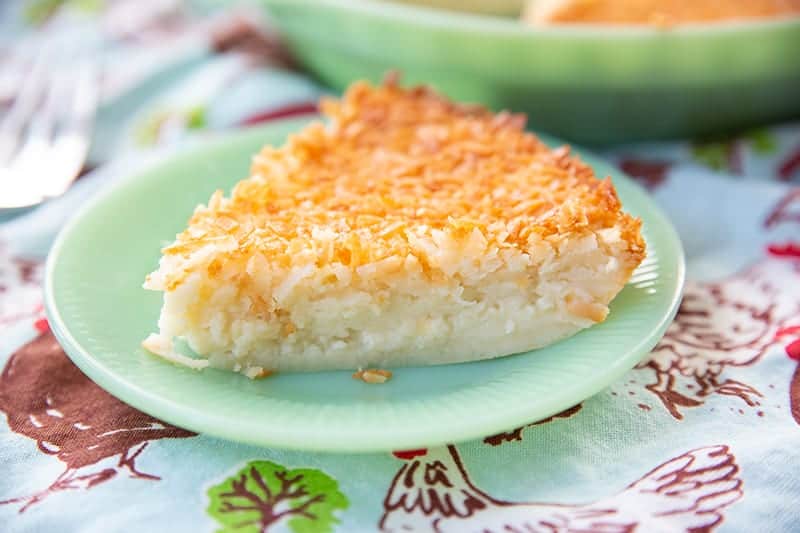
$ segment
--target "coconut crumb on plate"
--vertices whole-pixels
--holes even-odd
[[[149,352],[173,363],[197,370],[203,369],[209,366],[209,361],[202,359],[195,359],[179,353],[175,351],[171,339],[158,334],[150,334],[140,345]]]
[[[387,370],[379,369],[360,369],[351,375],[355,379],[361,380],[369,384],[381,384],[387,382],[392,376],[392,372]]]

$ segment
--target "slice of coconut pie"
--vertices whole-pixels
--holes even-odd
[[[403,89],[390,81],[378,87],[356,82],[339,101],[323,101],[322,108],[328,122],[311,124],[280,148],[266,147],[253,159],[252,176],[236,185],[229,198],[218,191],[192,215],[187,229],[164,252],[157,271],[147,277],[145,288],[165,292],[158,332],[142,343],[150,351],[191,366],[226,368],[257,378],[273,371],[303,371],[442,364],[486,359],[534,349],[564,338],[607,318],[608,306],[646,254],[639,221],[624,213],[610,181],[597,179],[591,168],[569,154],[568,146],[552,150],[524,129],[524,117],[453,103],[426,88]],[[178,355],[171,347],[174,339],[182,338],[201,360]]]

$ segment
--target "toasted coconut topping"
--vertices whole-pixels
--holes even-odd
[[[676,24],[773,17],[800,15],[800,1],[796,0],[639,0],[627,0],[623,2],[616,0],[529,0],[522,18],[534,24],[581,23],[620,24],[648,24],[653,26],[667,28]]]
[[[524,117],[504,112],[495,115],[480,107],[453,104],[425,87],[404,89],[390,81],[377,88],[361,82],[351,86],[341,101],[327,100],[321,106],[329,122],[311,124],[280,148],[266,147],[254,158],[251,177],[239,183],[227,199],[219,191],[193,214],[188,227],[163,253],[177,259],[147,280],[150,288],[174,291],[192,272],[203,268],[210,277],[221,275],[230,264],[242,273],[260,263],[291,273],[277,291],[289,290],[307,274],[302,267],[334,267],[351,275],[368,275],[376,268],[387,271],[403,269],[411,259],[432,279],[450,275],[446,256],[431,260],[431,248],[442,242],[454,243],[466,250],[476,246],[488,250],[516,249],[527,252],[535,243],[548,242],[556,252],[560,241],[568,236],[614,228],[628,245],[631,263],[636,265],[645,254],[639,221],[622,212],[611,180],[597,180],[591,168],[571,155],[567,146],[551,150],[532,134],[524,131]],[[252,308],[265,315],[273,310],[271,302],[253,300]],[[292,334],[294,326],[288,326],[284,334]]]

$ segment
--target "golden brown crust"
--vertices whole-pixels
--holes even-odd
[[[576,23],[646,24],[660,27],[667,27],[681,23],[717,21],[735,19],[759,18],[800,15],[800,0],[628,0],[624,2],[617,0],[535,0],[530,2],[524,18],[533,24]]]
[[[300,252],[311,252],[318,267],[335,262],[350,268],[385,260],[402,259],[414,253],[411,240],[416,232],[439,231],[458,242],[465,242],[477,229],[493,247],[525,249],[535,240],[549,242],[555,247],[563,238],[616,227],[627,245],[631,269],[644,258],[644,244],[640,232],[640,221],[624,213],[610,179],[598,180],[590,167],[571,155],[567,146],[552,150],[524,129],[524,117],[504,112],[495,115],[480,107],[454,104],[425,87],[403,89],[391,80],[376,88],[362,82],[354,84],[340,101],[326,100],[321,106],[330,124],[314,123],[290,138],[284,148],[265,147],[254,159],[252,177],[237,184],[229,200],[216,193],[206,207],[198,208],[176,243],[162,251],[167,255],[187,255],[211,242],[227,246],[223,260],[219,256],[204,265],[210,277],[218,274],[230,260],[243,263],[257,255],[271,263],[288,267]],[[173,290],[186,275],[186,271],[169,273],[164,288]]]

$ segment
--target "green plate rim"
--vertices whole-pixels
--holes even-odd
[[[664,213],[638,184],[626,177],[632,193],[639,195],[648,206],[648,219],[659,226],[663,238],[675,255],[670,258],[670,266],[675,268],[673,284],[663,289],[668,293],[669,308],[652,327],[650,334],[642,339],[622,357],[598,371],[590,387],[582,382],[563,388],[536,402],[510,402],[503,413],[493,413],[492,422],[477,426],[466,423],[455,423],[456,428],[423,428],[406,427],[402,434],[380,431],[364,435],[332,434],[323,439],[311,428],[260,428],[255,428],[246,421],[233,420],[197,410],[190,405],[166,400],[106,367],[83,347],[66,325],[58,306],[54,283],[55,274],[62,251],[72,236],[73,231],[97,206],[127,186],[178,161],[191,158],[200,151],[209,151],[240,142],[263,131],[285,128],[289,131],[308,122],[308,118],[275,121],[266,126],[252,128],[195,145],[119,180],[91,199],[61,230],[48,255],[45,272],[45,307],[51,330],[72,361],[91,379],[108,392],[139,410],[164,421],[196,432],[254,445],[323,452],[376,452],[416,448],[470,440],[543,419],[596,394],[616,381],[638,363],[662,337],[678,310],[685,281],[685,256],[678,234]],[[600,159],[584,151],[575,150],[579,156],[593,166],[610,167]],[[615,176],[624,176],[623,172],[615,171]],[[550,142],[552,138],[541,136]],[[165,362],[165,368],[173,368]]]
[[[664,29],[644,25],[640,26],[621,24],[562,24],[545,27],[532,27],[512,18],[487,14],[452,11],[436,7],[379,0],[260,0],[267,5],[285,5],[296,7],[300,4],[317,5],[344,10],[359,10],[366,15],[396,19],[432,28],[453,30],[455,25],[462,30],[478,30],[495,33],[561,38],[566,37],[582,39],[607,38],[625,40],[634,37],[661,38],[665,35],[708,36],[742,33],[788,27],[800,27],[800,15],[761,19],[721,21],[713,23],[687,23]]]

